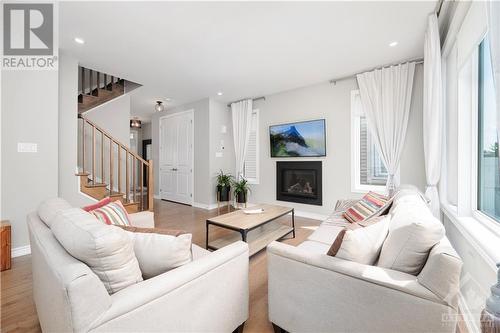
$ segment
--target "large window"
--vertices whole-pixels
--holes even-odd
[[[499,146],[497,120],[497,111],[496,106],[492,67],[488,40],[486,37],[480,45],[479,54],[479,90],[478,145],[478,209],[489,216],[500,222],[500,180],[499,173],[500,169],[499,158]]]
[[[244,164],[244,176],[250,184],[259,184],[259,110],[253,110],[252,117],[251,131],[250,134],[247,152]]]
[[[366,117],[363,111],[359,90],[351,92],[351,116],[352,146],[352,161],[353,165],[352,184],[352,191],[367,191],[371,190],[380,191],[384,191],[388,175],[386,168],[381,158],[370,133]]]

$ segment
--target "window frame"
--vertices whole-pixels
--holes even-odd
[[[457,67],[457,82],[458,144],[459,148],[457,161],[458,165],[458,177],[461,181],[457,185],[458,198],[456,206],[449,204],[447,199],[442,197],[442,203],[445,209],[445,213],[455,220],[459,220],[472,218],[494,235],[500,238],[500,222],[489,216],[478,209],[478,166],[479,112],[479,46],[486,36],[486,31],[477,42],[476,47],[465,62]]]
[[[351,90],[351,122],[350,126],[351,130],[351,193],[365,193],[371,191],[387,194],[387,190],[386,185],[371,185],[361,184],[361,179],[360,175],[361,171],[360,148],[360,116],[356,112],[354,107],[356,98],[360,95],[359,89],[355,90]],[[399,172],[400,168],[399,167],[394,178],[399,179]]]
[[[258,109],[253,109],[251,114],[255,114],[256,128],[255,133],[256,131],[256,162],[255,160],[256,166],[256,177],[254,178],[247,178],[245,172],[245,166],[243,166],[243,175],[246,180],[247,180],[248,184],[256,185],[260,184],[260,110]]]

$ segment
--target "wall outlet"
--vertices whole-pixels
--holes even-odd
[[[227,133],[227,128],[224,124],[222,127],[221,125],[221,133],[223,134]]]
[[[223,157],[223,152],[216,152],[215,157],[217,157],[218,158]]]
[[[26,143],[18,142],[17,149],[18,152],[23,153],[36,153],[37,151],[37,143]]]

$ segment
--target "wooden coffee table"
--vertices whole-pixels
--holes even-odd
[[[254,206],[250,209],[255,209],[262,208],[263,212],[259,214],[245,214],[243,209],[212,218],[206,220],[206,249],[216,250],[239,240],[249,243],[249,255],[251,256],[263,249],[273,241],[278,240],[291,233],[293,234],[293,238],[295,238],[294,209],[292,208],[275,205],[262,204]],[[239,234],[233,234],[224,236],[213,240],[209,242],[209,226],[211,225],[239,232]],[[284,225],[273,221],[281,217],[291,213],[291,226]]]

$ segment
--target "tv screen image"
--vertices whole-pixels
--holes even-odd
[[[272,125],[269,129],[270,133],[271,157],[319,157],[326,156],[326,142],[325,119],[306,121],[277,125]]]

